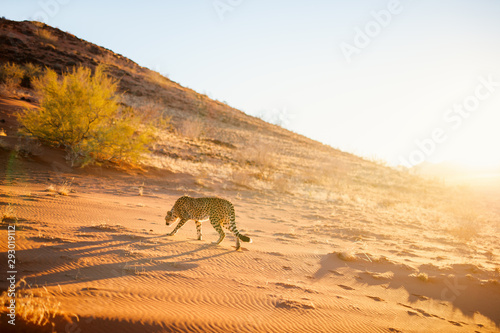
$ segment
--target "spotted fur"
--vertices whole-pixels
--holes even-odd
[[[219,234],[219,239],[213,243],[218,244],[224,239],[225,235],[222,226],[230,230],[236,237],[236,249],[240,249],[240,240],[244,242],[253,242],[250,238],[239,233],[235,223],[235,213],[233,204],[227,200],[215,197],[194,198],[187,196],[182,196],[177,200],[172,208],[166,215],[165,220],[167,226],[179,220],[178,224],[167,236],[173,236],[188,220],[194,220],[196,225],[198,240],[202,239],[201,221],[209,219],[211,224]]]

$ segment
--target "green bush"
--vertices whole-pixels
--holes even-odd
[[[125,163],[135,165],[139,164],[142,155],[146,150],[146,145],[152,141],[149,129],[141,125],[140,120],[128,111],[120,108],[117,99],[117,81],[107,76],[104,72],[103,67],[97,67],[93,74],[89,68],[79,67],[70,72],[66,73],[60,78],[53,70],[47,69],[44,75],[33,80],[33,86],[36,92],[40,97],[40,107],[36,109],[25,109],[18,116],[24,134],[32,135],[49,144],[66,148],[71,165],[85,165],[104,162]],[[143,130],[139,131],[142,126]]]

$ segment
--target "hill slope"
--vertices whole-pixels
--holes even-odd
[[[32,63],[53,68],[60,73],[76,65],[92,66],[107,64],[110,75],[120,79],[122,102],[153,119],[161,118],[171,125],[159,128],[157,140],[146,157],[144,170],[119,171],[105,167],[71,168],[65,161],[64,152],[16,136],[18,126],[14,114],[22,107],[36,107],[36,98],[28,87],[5,91],[0,97],[0,128],[7,134],[0,139],[0,199],[0,239],[7,239],[9,227],[16,227],[16,282],[24,278],[30,286],[18,284],[18,327],[28,326],[30,331],[51,331],[52,322],[57,331],[133,332],[192,331],[288,332],[293,331],[341,332],[498,331],[500,320],[500,246],[498,204],[462,187],[448,187],[342,152],[263,121],[193,91],[136,64],[122,56],[51,27],[35,22],[15,22],[2,19],[0,23],[0,62]],[[219,195],[235,203],[237,227],[255,241],[236,253],[231,235],[218,246],[209,245],[218,235],[208,223],[203,224],[204,241],[195,240],[195,225],[189,221],[174,238],[164,236],[174,227],[164,225],[164,214],[182,194],[197,196]],[[44,328],[28,322],[35,317],[23,304],[33,305],[37,313],[51,313]],[[4,320],[9,295],[3,294],[1,331],[11,328]],[[1,241],[0,262],[7,262],[8,243]],[[5,269],[0,274],[2,291],[8,287]]]

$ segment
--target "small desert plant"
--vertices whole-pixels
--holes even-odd
[[[187,119],[182,122],[178,132],[183,136],[193,140],[197,140],[200,139],[204,132],[204,123],[199,119]]]
[[[13,220],[17,221],[18,220],[16,212],[14,208],[11,204],[9,204],[3,208],[0,214],[1,219],[0,220],[3,222],[7,220]]]
[[[416,277],[420,280],[424,282],[428,282],[429,280],[428,274],[421,272],[415,275],[415,277]]]
[[[38,65],[36,65],[32,63],[25,63],[24,66],[25,75],[28,77],[33,78],[37,78],[43,74],[43,69]]]
[[[40,21],[32,21],[33,25],[34,25],[39,28],[42,28],[46,26],[46,24]]]
[[[55,36],[49,31],[43,28],[38,28],[35,32],[36,35],[42,39],[48,42],[57,42],[58,39],[57,36]]]
[[[41,327],[55,327],[55,316],[62,316],[69,319],[71,316],[65,313],[60,310],[60,303],[47,288],[43,287],[42,289],[34,290],[23,278],[16,283],[15,295],[16,303],[16,317],[22,318],[25,321]],[[0,301],[4,306],[12,299],[6,291],[0,297]]]
[[[463,202],[455,204],[458,206],[453,207],[451,212],[453,216],[448,228],[448,232],[453,236],[458,239],[468,241],[479,235],[484,224],[481,217],[474,207],[471,207],[470,203]]]
[[[0,66],[0,83],[2,83],[3,89],[7,91],[12,91],[20,86],[22,80],[25,75],[25,71],[22,66],[14,63],[7,62]]]
[[[254,146],[244,150],[240,152],[240,159],[248,164],[252,166],[257,169],[256,178],[263,180],[270,180],[277,170],[275,162],[275,157],[274,155],[275,151],[273,146],[263,143],[259,143]]]
[[[69,183],[65,181],[59,188],[58,193],[61,195],[68,196],[71,191],[71,182]]]
[[[170,82],[170,80],[168,80],[167,75],[164,75],[158,72],[151,70],[149,72],[148,70],[145,76],[146,80],[150,81],[152,83],[157,84],[161,86],[165,86],[169,84]]]
[[[169,110],[164,104],[157,102],[147,102],[145,103],[141,103],[138,105],[132,105],[135,111],[135,115],[140,117],[142,122],[146,124],[149,124],[153,127],[159,130],[170,130],[172,126],[171,127],[171,122],[172,118],[169,114]],[[126,104],[128,98],[121,98]]]
[[[32,84],[33,80],[39,78],[44,72],[44,70],[39,66],[31,63],[27,63],[23,65],[24,71],[24,76],[20,85],[26,88],[33,88]]]
[[[71,189],[72,182],[74,179],[73,177],[72,180],[70,182],[66,181],[64,181],[62,185],[58,187],[57,187],[52,184],[49,185],[45,190],[45,191],[53,194],[53,195],[57,194],[66,196],[73,191]]]
[[[120,109],[116,98],[117,82],[105,74],[103,67],[98,66],[93,74],[89,68],[79,67],[67,73],[60,79],[55,71],[48,69],[43,76],[33,81],[34,88],[40,97],[40,107],[36,109],[26,109],[17,116],[22,126],[21,132],[38,138],[42,141],[55,146],[62,146],[67,150],[69,159],[73,165],[78,164],[82,166],[97,163],[108,162],[135,164],[139,163],[142,155],[146,150],[146,145],[152,141],[149,129],[139,131],[140,123],[129,111]]]
[[[57,192],[57,190],[55,186],[51,184],[45,189],[46,192],[55,193]]]
[[[252,184],[253,180],[252,179],[251,174],[245,171],[233,171],[231,174],[231,178],[233,182],[237,185],[250,189],[252,189]]]
[[[107,222],[103,222],[103,223],[91,225],[91,228],[102,230],[111,231],[120,231],[124,229],[124,227],[119,224],[113,225],[115,226],[105,223]]]
[[[282,174],[275,177],[273,183],[273,189],[276,191],[280,193],[289,193],[290,191],[290,177],[286,175]]]

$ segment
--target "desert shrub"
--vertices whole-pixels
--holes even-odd
[[[35,34],[42,39],[48,42],[57,42],[58,38],[49,31],[45,29],[41,28],[40,28],[35,31]]]
[[[255,176],[259,179],[264,180],[271,180],[277,169],[275,161],[275,148],[271,145],[257,140],[257,142],[253,146],[249,147],[244,150],[240,152],[240,160],[245,162],[255,168],[256,172]]]
[[[24,278],[17,282],[15,286],[16,312],[16,317],[20,318],[23,321],[36,325],[39,332],[54,332],[55,322],[57,321],[56,317],[60,316],[65,320],[69,321],[77,318],[75,314],[71,314],[64,312],[60,309],[61,305],[54,295],[55,294],[44,287],[36,289],[27,283]],[[0,296],[0,300],[1,304],[9,304],[11,297],[9,292],[3,292]]]
[[[120,108],[117,101],[117,81],[107,76],[104,72],[103,67],[97,67],[94,73],[88,68],[80,67],[64,74],[61,79],[53,70],[47,69],[44,75],[39,78],[33,80],[33,85],[40,98],[40,107],[36,109],[26,109],[17,116],[22,126],[21,132],[31,135],[50,145],[64,147],[68,153],[68,158],[73,165],[86,165],[96,163],[107,162],[138,164],[142,155],[146,150],[146,145],[152,140],[148,129],[138,130],[141,126],[140,121],[133,117],[132,111]]]
[[[34,79],[38,78],[43,74],[43,70],[40,66],[30,63],[25,63],[23,67],[24,71],[24,75],[22,79],[21,86],[25,87],[26,88],[32,88],[32,83]]]
[[[239,171],[233,171],[231,174],[231,178],[232,180],[235,184],[248,189],[252,189],[252,185],[253,181],[251,174],[249,172],[241,170],[237,170]]]
[[[205,130],[205,126],[201,119],[196,118],[198,119],[187,119],[183,121],[181,125],[178,129],[178,133],[183,136],[190,139],[195,140],[196,140],[200,139],[203,134]]]
[[[291,189],[290,182],[290,175],[282,174],[275,176],[273,182],[273,189],[278,192],[281,193],[289,193]]]
[[[25,74],[24,68],[17,64],[8,62],[0,65],[0,83],[2,83],[5,89],[11,90],[19,87],[20,84]]]
[[[161,130],[170,131],[172,127],[172,123],[171,122],[172,118],[169,114],[169,109],[163,104],[159,102],[155,102],[147,101],[149,102],[138,104],[140,105],[134,105],[134,110],[136,110],[137,116],[141,117],[141,122],[149,124],[156,129]]]

